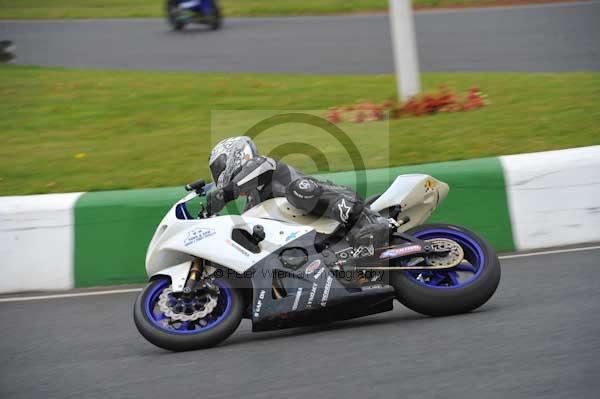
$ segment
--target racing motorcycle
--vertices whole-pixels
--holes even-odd
[[[222,24],[222,14],[216,0],[166,0],[166,11],[167,21],[172,28],[177,31],[184,29],[186,25],[192,23],[208,25],[211,30],[218,30]]]
[[[167,350],[180,351],[211,347],[226,339],[234,332],[243,318],[251,319],[253,331],[261,331],[355,318],[392,310],[394,299],[416,312],[432,316],[441,316],[465,313],[480,307],[490,299],[498,286],[501,272],[497,254],[484,239],[463,227],[447,224],[423,224],[449,192],[449,186],[426,174],[399,175],[385,192],[367,200],[366,204],[389,220],[390,241],[381,248],[372,245],[350,246],[338,222],[309,214],[293,207],[285,198],[269,199],[238,215],[208,215],[203,204],[194,204],[200,210],[197,218],[192,217],[190,210],[194,199],[205,196],[212,187],[201,180],[185,186],[189,193],[172,207],[160,223],[149,245],[146,258],[146,268],[150,281],[137,298],[134,307],[134,320],[139,331],[148,341]]]

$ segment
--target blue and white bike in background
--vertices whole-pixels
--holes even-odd
[[[222,14],[216,0],[166,0],[166,14],[169,25],[175,30],[179,31],[185,28],[185,26],[192,23],[208,25],[211,30],[218,30],[222,25]]]

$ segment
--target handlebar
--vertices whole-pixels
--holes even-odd
[[[198,180],[188,184],[184,186],[185,190],[189,192],[193,191],[196,195],[201,197],[206,195],[208,191],[212,189],[215,183],[206,184],[202,178]],[[206,211],[205,205],[201,204],[200,213],[199,211],[198,217],[202,219],[203,218],[207,218],[211,216]],[[185,197],[184,201],[194,198],[189,194]]]
[[[192,183],[186,185],[185,188],[186,191],[194,191],[199,194],[201,194],[201,192],[206,184],[204,180],[200,179]]]

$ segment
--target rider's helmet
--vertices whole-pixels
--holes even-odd
[[[211,152],[209,159],[209,168],[213,181],[218,188],[222,188],[232,181],[235,176],[239,173],[243,165],[249,160],[259,155],[255,144],[248,136],[239,136],[233,137],[223,140],[216,145]]]

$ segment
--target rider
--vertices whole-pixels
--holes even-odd
[[[387,243],[388,221],[364,204],[362,200],[355,191],[349,188],[337,185],[329,181],[321,181],[303,174],[283,162],[264,156],[260,156],[253,141],[246,135],[223,140],[214,147],[209,158],[209,169],[217,188],[207,194],[207,210],[209,214],[216,214],[230,201],[241,195],[247,196],[246,210],[268,199],[276,197],[284,197],[295,207],[315,215],[328,217],[336,220],[349,232],[348,237],[351,245],[356,249],[363,247],[371,248],[381,246]]]

